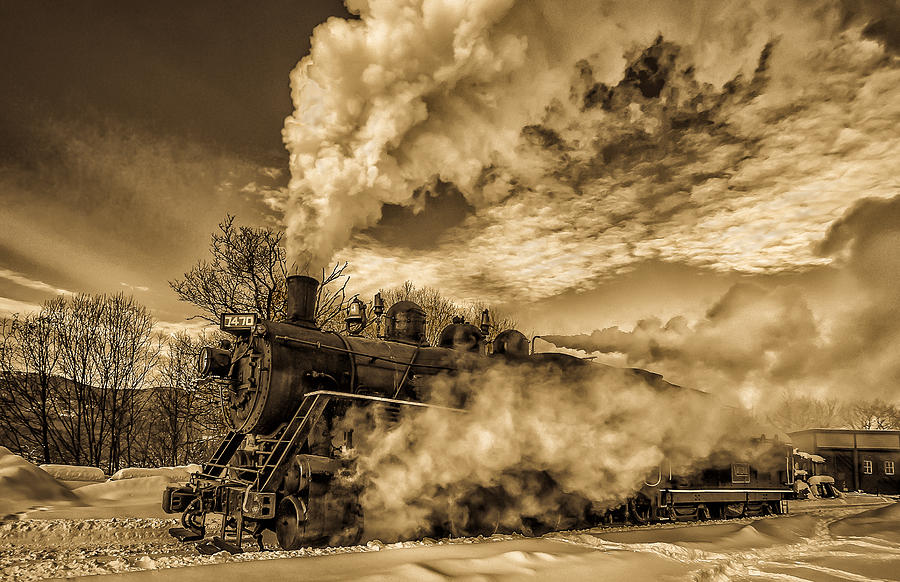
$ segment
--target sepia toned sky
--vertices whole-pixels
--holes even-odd
[[[284,118],[291,113],[289,72],[309,48],[311,29],[332,15],[348,15],[339,2],[267,2],[264,11],[252,3],[223,1],[130,3],[90,0],[76,3],[16,1],[0,2],[0,104],[0,311],[22,311],[60,291],[132,292],[164,321],[179,322],[191,313],[190,307],[179,302],[166,284],[205,255],[210,233],[229,211],[243,223],[264,224],[274,219],[260,198],[242,191],[248,184],[277,185],[286,182],[287,156],[280,134]]]
[[[900,10],[897,3],[871,0],[715,2],[476,1],[352,0],[345,9],[339,2],[270,2],[262,9],[240,2],[155,3],[138,6],[118,2],[0,3],[0,42],[6,55],[0,76],[0,310],[16,312],[66,291],[131,291],[169,325],[181,324],[192,309],[178,302],[166,284],[204,256],[209,233],[228,211],[246,223],[286,228],[291,263],[317,269],[338,259],[351,261],[351,288],[367,295],[405,280],[441,288],[448,296],[506,306],[529,333],[554,333],[557,343],[621,363],[660,369],[680,382],[734,384],[746,398],[772,384],[831,393],[864,376],[866,389],[891,398],[900,390],[898,272],[900,132]]]

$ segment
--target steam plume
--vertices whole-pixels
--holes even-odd
[[[739,396],[746,405],[765,405],[775,395],[787,391],[819,397],[900,399],[900,316],[900,263],[895,249],[900,248],[900,198],[862,200],[833,226],[817,248],[819,253],[835,257],[835,268],[831,275],[836,296],[854,298],[851,302],[834,302],[831,309],[814,315],[800,286],[775,286],[770,288],[744,283],[734,286],[710,308],[704,318],[693,322],[678,316],[665,323],[655,319],[640,320],[630,332],[612,326],[583,336],[541,336],[556,345],[584,351],[623,355],[629,365],[648,367],[680,383]]]
[[[483,291],[541,297],[572,287],[581,288],[647,257],[754,272],[801,268],[829,261],[809,252],[809,246],[857,197],[889,195],[896,136],[898,74],[886,52],[893,46],[877,3],[810,2],[655,2],[637,3],[476,1],[464,3],[376,0],[347,3],[360,20],[332,20],[316,29],[311,51],[291,73],[295,110],[283,129],[293,172],[285,208],[292,253],[322,265],[338,250],[362,271],[361,281],[377,278],[386,254],[394,274],[430,285],[458,282],[452,293],[463,297],[476,282]],[[422,191],[437,183],[453,185],[476,210],[462,225],[443,234],[433,250],[409,257],[357,232],[379,221],[384,204],[420,207]],[[479,252],[491,248],[490,262]]]
[[[577,374],[552,368],[537,369],[498,364],[484,372],[443,379],[435,388],[437,402],[448,393],[463,391],[470,396],[464,415],[432,410],[406,418],[397,427],[355,432],[364,440],[359,443],[358,477],[366,486],[362,499],[367,535],[385,540],[429,533],[428,527],[455,519],[458,526],[486,520],[489,529],[529,531],[532,527],[572,527],[580,525],[572,516],[591,508],[578,506],[579,500],[590,500],[595,510],[618,506],[643,485],[648,476],[655,479],[660,468],[684,471],[717,450],[746,452],[747,436],[734,426],[749,426],[706,395],[672,386],[656,388],[629,371],[590,364]],[[704,420],[686,423],[687,418]]]

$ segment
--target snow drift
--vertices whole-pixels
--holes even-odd
[[[43,464],[38,467],[58,480],[71,481],[89,481],[98,482],[105,481],[107,477],[103,471],[97,467],[56,464]]]
[[[70,489],[75,489],[90,484],[104,482],[107,478],[106,474],[99,468],[90,466],[83,466],[56,464],[42,464],[39,468],[45,471]]]
[[[143,476],[126,479],[113,480],[80,487],[76,492],[80,499],[89,504],[127,501],[131,503],[138,503],[161,502],[163,492],[171,481],[167,477],[159,475]]]
[[[110,480],[115,481],[128,479],[152,477],[162,477],[171,482],[175,482],[188,481],[191,474],[201,471],[201,466],[196,464],[191,464],[184,466],[149,468],[131,467],[121,469],[111,476]]]
[[[51,475],[23,458],[10,452],[7,448],[0,446],[0,515],[6,515],[16,513],[38,505],[53,504],[75,504],[79,501],[75,494]]]

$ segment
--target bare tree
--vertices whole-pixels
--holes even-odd
[[[864,430],[893,430],[900,429],[900,407],[877,399],[868,401],[863,401],[851,406],[848,412],[848,422],[852,428]]]
[[[222,312],[253,312],[268,320],[279,320],[285,317],[286,277],[289,271],[283,244],[283,232],[263,227],[235,226],[235,216],[228,215],[218,226],[218,231],[212,234],[210,246],[211,260],[202,260],[181,278],[168,282],[179,298],[200,308],[201,313],[196,316],[218,325]],[[318,294],[316,317],[318,324],[326,329],[335,328],[346,305],[346,287],[348,278],[344,273],[348,263],[337,263],[329,274],[323,269]]]
[[[60,314],[54,321],[53,335],[59,355],[59,367],[63,379],[59,382],[51,403],[59,430],[59,446],[66,461],[76,464],[99,462],[95,457],[97,433],[94,429],[103,414],[91,385],[95,378],[94,356],[93,351],[99,340],[99,331],[96,324],[100,317],[100,304],[88,295],[80,294],[66,301]]]
[[[845,410],[837,399],[819,399],[806,396],[801,396],[785,393],[777,403],[774,410],[768,417],[769,422],[778,429],[787,432],[812,428],[830,428],[843,426],[845,422]]]
[[[348,266],[347,262],[335,264],[330,273],[326,274],[324,268],[322,272],[321,283],[317,291],[317,302],[315,315],[317,324],[324,330],[339,331],[343,328],[344,322],[343,318],[348,302],[356,296],[348,298],[346,288],[349,281],[349,275],[343,275]]]
[[[0,373],[2,377],[2,388],[0,392],[0,423],[7,442],[14,445],[17,451],[30,457],[34,456],[46,463],[50,463],[54,455],[54,427],[51,412],[51,400],[55,384],[58,380],[54,376],[57,367],[58,353],[53,336],[55,319],[61,311],[64,304],[63,299],[54,299],[45,303],[39,313],[11,319],[3,322],[0,342]]]
[[[121,466],[123,461],[128,464],[133,464],[134,439],[137,421],[145,401],[140,395],[145,383],[159,356],[161,344],[153,332],[153,319],[146,308],[136,303],[133,298],[120,293],[112,296],[95,296],[94,300],[101,304],[97,325],[99,332],[93,355],[95,370],[96,405],[103,411],[97,428],[99,448],[94,457],[98,462],[102,455],[102,448],[106,446],[106,459],[109,471],[113,472]]]
[[[114,470],[125,461],[130,461],[136,419],[140,416],[141,390],[156,361],[160,344],[153,342],[153,321],[147,309],[125,295],[80,295],[48,301],[37,314],[14,318],[6,322],[0,348],[0,370],[3,380],[0,392],[0,421],[6,442],[10,441],[22,452],[45,462],[67,462],[100,466],[104,462],[108,470]]]
[[[220,404],[218,387],[211,383],[196,383],[196,363],[200,348],[211,341],[206,336],[194,337],[186,333],[176,333],[167,338],[147,407],[149,421],[146,428],[148,454],[150,463],[176,465],[199,461],[210,454],[210,445],[218,442],[226,430]]]

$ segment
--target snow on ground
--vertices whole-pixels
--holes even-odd
[[[267,537],[268,552],[249,551],[233,556],[223,552],[212,556],[201,555],[193,544],[180,544],[166,533],[177,521],[160,510],[161,493],[178,471],[158,470],[130,472],[126,478],[85,485],[71,492],[49,474],[0,447],[0,507],[6,508],[0,527],[0,580],[22,581],[107,574],[106,580],[144,582],[149,578],[178,581],[245,579],[355,580],[359,582],[453,580],[631,580],[833,581],[900,580],[900,506],[894,500],[870,495],[847,495],[841,499],[790,502],[791,515],[693,524],[658,524],[653,526],[601,528],[576,532],[558,532],[539,538],[505,535],[447,540],[423,540],[386,545],[374,540],[363,546],[276,551],[272,536]]]
[[[43,464],[38,467],[49,474],[56,479],[62,481],[71,481],[100,482],[104,481],[108,478],[101,469],[91,466],[83,466],[56,464]]]
[[[99,468],[59,465],[46,465],[47,470],[42,469],[0,447],[0,523],[22,519],[60,519],[171,518],[161,510],[162,493],[171,482],[187,481],[190,473],[200,468],[196,465],[150,469],[123,469],[107,481]]]
[[[119,480],[158,476],[163,477],[167,479],[171,482],[185,482],[189,480],[190,474],[198,472],[203,468],[197,464],[191,464],[184,466],[149,468],[143,468],[133,467],[120,469],[109,478],[112,480]]]
[[[32,506],[51,504],[66,506],[80,503],[72,491],[49,474],[17,455],[13,454],[5,447],[0,447],[0,521],[3,521]]]
[[[83,520],[27,520],[0,525],[0,580],[28,580],[109,573],[108,582],[139,582],[153,579],[180,581],[250,579],[354,580],[358,582],[452,580],[561,580],[568,582],[587,580],[731,580],[743,582],[766,580],[812,581],[900,579],[900,505],[872,497],[868,506],[837,504],[807,508],[793,515],[709,522],[705,524],[662,524],[640,527],[608,527],[575,532],[556,532],[539,539],[508,535],[447,540],[423,540],[386,545],[373,541],[364,546],[257,552],[251,551],[233,556],[224,552],[211,556],[200,555],[192,544],[180,544],[166,534],[174,520],[143,519]],[[275,548],[273,539],[266,546]]]

